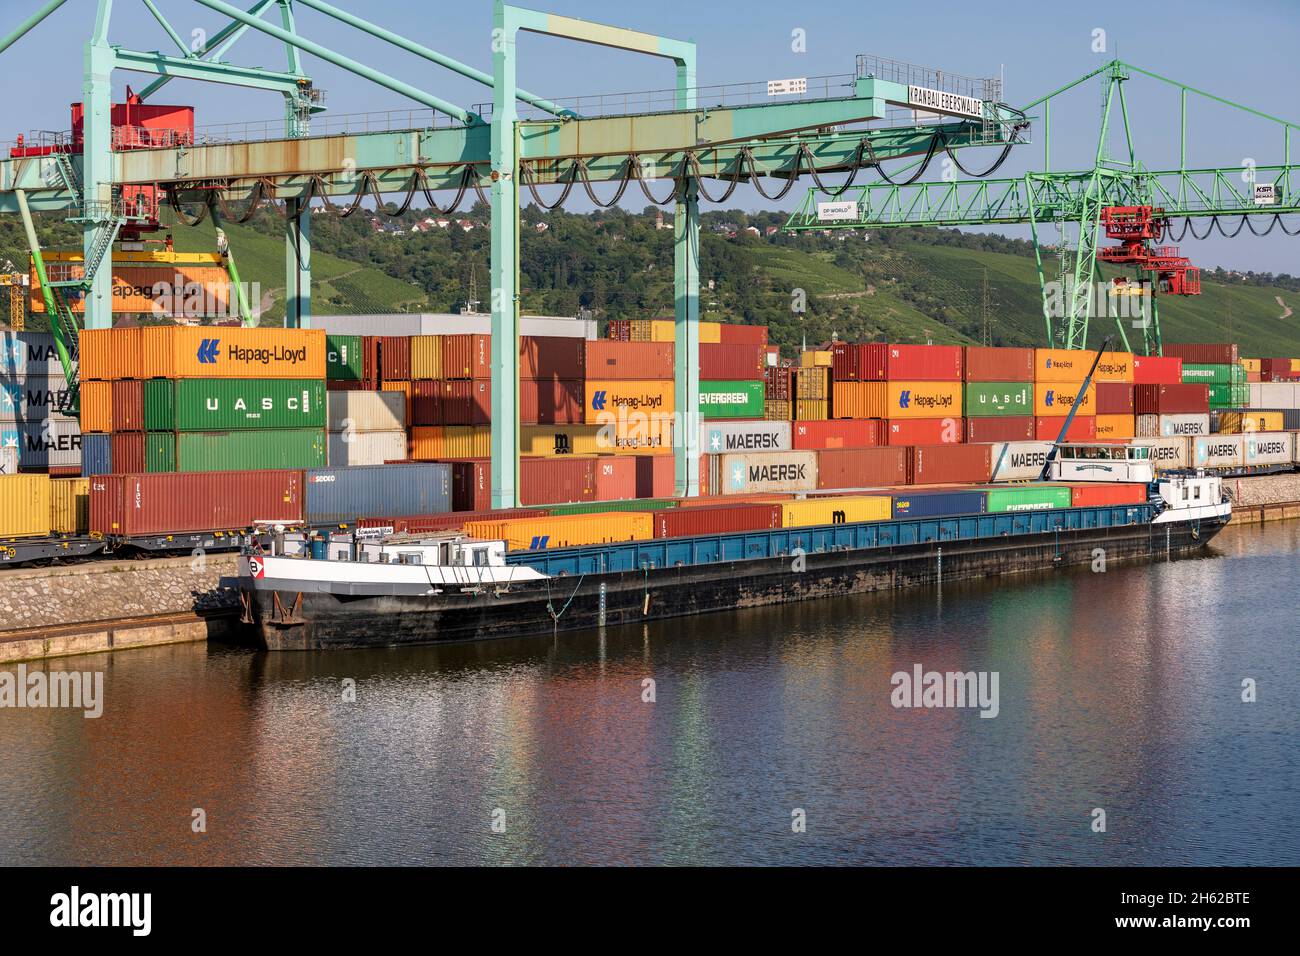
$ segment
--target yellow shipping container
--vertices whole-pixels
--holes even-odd
[[[1035,382],[1082,382],[1087,374],[1096,353],[1084,350],[1044,349],[1035,349]]]
[[[653,534],[653,514],[648,512],[613,512],[466,522],[464,529],[467,535],[488,540],[504,540],[509,550],[533,550],[650,539]]]
[[[784,399],[766,399],[764,406],[764,420],[787,421],[792,420],[794,412],[792,402]]]
[[[818,399],[823,400],[831,398],[830,385],[831,378],[829,368],[823,367],[808,367],[795,370],[795,399]]]
[[[89,530],[89,478],[64,478],[50,480],[50,524],[52,532],[64,534],[87,534]]]
[[[820,367],[824,367],[828,368],[832,366],[833,358],[833,353],[829,351],[818,351],[808,350],[800,353],[800,366],[805,368]]]
[[[107,433],[112,431],[112,385],[110,381],[94,380],[81,383],[79,392],[80,410],[80,428],[83,433]]]
[[[421,380],[434,380],[442,378],[442,335],[417,335],[411,337],[410,347],[411,353],[411,378]]]
[[[1218,418],[1218,432],[1225,434],[1236,434],[1261,431],[1268,432],[1279,432],[1284,430],[1284,414],[1279,411],[1255,411],[1251,412],[1220,412]]]
[[[960,417],[963,413],[963,384],[959,382],[899,381],[887,382],[887,415],[877,416],[892,419],[918,419]]]
[[[446,444],[443,426],[414,426],[409,429],[408,436],[408,455],[413,460],[434,460],[447,457],[445,450]]]
[[[827,399],[797,399],[795,403],[795,420],[806,421],[827,419],[829,413]]]
[[[833,416],[838,419],[886,418],[886,386],[884,382],[849,382],[835,382],[832,387],[832,400],[831,407]]]
[[[491,426],[444,426],[442,430],[443,434],[444,454],[446,458],[482,458],[491,456]]]
[[[171,378],[273,378],[324,379],[326,375],[326,335],[322,329],[157,326],[140,329],[144,371],[138,376],[119,375],[114,377]]]
[[[51,509],[49,476],[41,474],[0,475],[0,537],[42,537],[49,535]]]
[[[584,390],[584,421],[588,424],[596,424],[605,421],[601,416],[613,416],[622,419],[637,413],[643,415],[660,415],[671,414],[675,408],[675,386],[673,380],[632,380],[628,381],[593,379],[586,379]]]
[[[1292,374],[1300,374],[1300,358],[1290,358],[1290,370]]]
[[[659,342],[675,342],[675,320],[663,319],[649,320],[649,340]],[[700,343],[719,343],[721,339],[720,334],[721,323],[713,322],[698,322]]]
[[[133,328],[83,330],[79,332],[78,355],[78,376],[81,381],[107,381],[119,379],[136,379],[144,377],[143,342],[143,328]]]
[[[572,455],[619,454],[672,454],[672,417],[667,415],[651,415],[644,421],[628,420],[602,425],[548,425],[522,426],[520,430],[520,452],[522,456],[549,457]]]
[[[806,527],[869,521],[888,520],[892,518],[892,500],[889,495],[872,496],[850,496],[788,501],[781,503],[783,528]]]
[[[1134,379],[1133,354],[1126,352],[1103,352],[1093,376],[1093,382],[1132,383]],[[1085,377],[1091,361],[1090,357],[1082,370]],[[1083,353],[1087,355],[1095,353]]]
[[[1035,415],[1040,417],[1065,416],[1069,414],[1082,385],[1082,381],[1070,382],[1036,382],[1035,387]],[[1095,414],[1096,402],[1096,383],[1090,383],[1078,409],[1078,414],[1086,416]]]
[[[1135,418],[1131,415],[1113,415],[1096,415],[1096,438],[1109,440],[1130,439],[1135,438]]]
[[[1242,358],[1238,360],[1244,371],[1257,373],[1262,372],[1262,360],[1257,358]]]

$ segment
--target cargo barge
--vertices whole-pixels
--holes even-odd
[[[657,619],[1091,563],[1102,548],[1108,563],[1185,555],[1203,548],[1232,516],[1217,476],[1168,476],[1152,484],[1154,494],[1143,504],[952,515],[633,541],[554,549],[508,551],[506,541],[476,539],[462,534],[394,535],[310,558],[252,550],[239,558],[242,620],[257,642],[269,650],[320,650],[461,641],[642,622]]]

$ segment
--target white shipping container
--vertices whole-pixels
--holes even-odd
[[[59,359],[52,334],[46,333],[2,331],[0,335],[0,381],[7,382],[26,376],[64,376],[64,371]]]
[[[327,391],[328,427],[331,431],[389,431],[406,429],[406,397],[404,393],[395,391],[384,392],[343,390]]]
[[[387,462],[407,459],[408,451],[406,432],[401,430],[383,431],[355,431],[348,433],[333,431],[328,433],[327,462],[330,467],[357,465],[378,465]]]
[[[36,376],[20,375],[7,378],[0,382],[0,423],[27,422],[39,422],[51,417],[68,417],[60,414],[57,410],[68,390],[66,380],[61,373],[56,376]]]
[[[401,313],[395,314],[312,316],[313,327],[335,334],[407,336],[441,334],[489,334],[491,330],[491,315],[486,313],[463,314]],[[545,337],[572,337],[595,340],[597,323],[594,319],[542,316],[520,316],[520,335]]]
[[[18,449],[16,446],[8,445],[0,446],[0,475],[12,475],[18,473],[19,460]]]
[[[1244,463],[1244,435],[1216,435],[1192,439],[1192,466],[1198,468],[1238,468]]]
[[[1254,432],[1244,434],[1244,464],[1251,466],[1290,464],[1294,461],[1294,436],[1288,432]]]
[[[1300,408],[1300,385],[1289,383],[1249,383],[1248,388],[1248,404],[1250,408],[1267,409]]]
[[[1210,434],[1210,418],[1208,414],[1136,415],[1135,432],[1136,437],[1159,437],[1200,436]]]
[[[1184,437],[1175,437],[1157,438],[1138,438],[1132,441],[1131,445],[1151,448],[1151,458],[1154,469],[1157,473],[1172,470],[1189,468],[1189,443],[1194,440]]]
[[[817,454],[812,451],[788,451],[784,452],[760,452],[722,455],[720,465],[720,477],[723,494],[735,494],[812,491],[817,489]]]
[[[991,481],[1008,481],[1037,479],[1040,475],[1048,454],[1053,446],[1052,442],[1043,441],[998,442],[992,445],[991,454],[993,465]]]
[[[702,427],[701,452],[711,454],[720,454],[753,451],[791,451],[792,435],[791,421],[739,421],[723,423],[705,423]]]
[[[19,466],[25,470],[43,469],[51,467],[81,467],[81,434],[78,422],[74,419],[52,418],[42,422],[0,424],[0,445],[18,448]]]

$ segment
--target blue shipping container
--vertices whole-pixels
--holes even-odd
[[[893,513],[895,518],[914,517],[938,517],[971,514],[982,514],[986,512],[986,494],[982,491],[950,491],[944,490],[918,491],[909,494],[893,496]]]
[[[82,476],[112,474],[111,436],[107,434],[91,434],[82,434]]]
[[[308,524],[348,524],[364,517],[397,517],[411,515],[445,513],[451,510],[451,465],[442,463],[403,464],[351,466],[334,468],[309,469],[305,471],[305,519]]]

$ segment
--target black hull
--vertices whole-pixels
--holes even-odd
[[[650,620],[858,593],[929,585],[940,581],[982,578],[1091,563],[1100,547],[1108,564],[1184,555],[1201,549],[1227,522],[1206,520],[1197,524],[1136,525],[1009,537],[998,539],[807,554],[802,571],[787,557],[552,579],[549,583],[513,586],[507,594],[412,596],[355,596],[297,590],[292,582],[259,582],[259,589],[248,594],[253,641],[271,650],[306,650],[396,646],[473,640],[636,623]],[[270,623],[296,607],[297,624]]]

